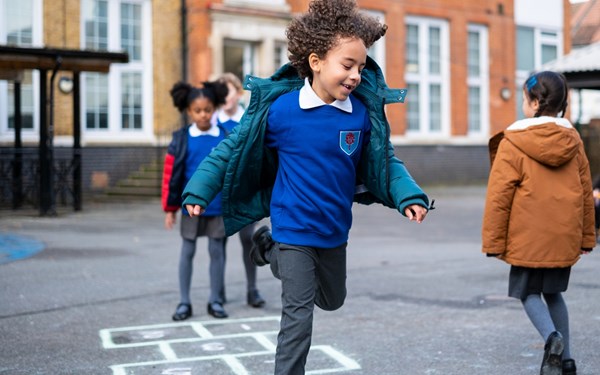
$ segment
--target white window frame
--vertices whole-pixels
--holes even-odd
[[[108,129],[88,129],[86,125],[86,96],[85,73],[82,74],[81,83],[81,109],[82,143],[96,142],[111,143],[155,143],[153,119],[152,49],[152,5],[151,0],[108,0],[108,51],[121,52],[120,17],[120,9],[121,3],[129,3],[141,5],[142,28],[141,33],[142,50],[141,61],[131,61],[125,64],[117,63],[111,65],[108,76]],[[140,72],[142,76],[142,129],[122,129],[122,104],[121,100],[122,92],[122,73]],[[84,7],[88,5],[87,1],[82,1],[80,23],[80,37],[82,49],[85,45]]]
[[[368,55],[374,59],[377,63],[386,77],[386,42],[385,35],[377,41],[369,48]],[[383,24],[385,24],[385,13],[380,11],[372,10],[366,10],[367,13],[376,18]]]
[[[39,138],[40,103],[39,99],[40,93],[39,89],[40,75],[38,70],[32,70],[33,114],[33,129],[22,129],[21,135],[23,142],[37,142]],[[0,79],[0,142],[14,142],[14,129],[9,129],[8,124],[8,115],[9,111],[8,104],[8,82]],[[43,0],[27,0],[32,2],[32,44],[26,47],[32,47],[36,48],[43,47]],[[6,4],[15,0],[0,0],[0,24],[4,24]],[[0,44],[6,44],[7,38],[7,31],[4,26],[0,28]]]
[[[405,26],[410,25],[418,26],[419,32],[419,64],[420,68],[418,73],[409,72],[405,72],[405,79],[407,86],[410,84],[419,84],[419,130],[411,130],[407,129],[405,136],[413,140],[421,140],[429,142],[434,138],[447,139],[450,135],[450,108],[451,104],[450,87],[450,58],[449,25],[447,21],[442,19],[425,17],[407,16],[405,19]],[[434,76],[429,73],[429,27],[438,27],[440,30],[440,76]],[[429,94],[431,84],[439,84],[441,87],[441,107],[440,111],[441,121],[440,131],[430,131]],[[410,100],[410,90],[407,95],[407,101]]]
[[[467,28],[468,32],[474,32],[479,34],[479,47],[480,55],[479,62],[480,72],[479,76],[470,76],[467,71],[467,84],[468,88],[475,87],[479,88],[480,92],[480,107],[479,120],[481,125],[479,131],[472,131],[468,125],[467,130],[467,136],[475,138],[487,138],[489,131],[489,58],[489,48],[488,29],[485,25],[469,24]],[[466,111],[469,112],[469,106]]]

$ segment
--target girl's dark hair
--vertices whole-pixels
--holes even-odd
[[[359,11],[354,0],[314,0],[310,3],[308,12],[292,20],[286,31],[286,35],[288,39],[288,52],[290,64],[297,69],[300,77],[312,77],[312,72],[309,65],[308,58],[311,53],[317,54],[320,58],[324,58],[328,51],[335,46],[340,38],[357,38],[362,40],[367,48],[371,46],[386,33],[387,25],[381,23],[374,17]]]
[[[208,99],[215,107],[217,107],[225,103],[225,99],[228,93],[228,88],[226,84],[217,81],[211,82],[202,82],[200,87],[195,87],[189,84],[180,81],[174,84],[170,91],[173,101],[174,106],[180,111],[182,112],[188,108],[189,106],[195,99],[204,97]]]
[[[532,75],[527,79],[523,85],[523,89],[527,96],[527,100],[530,102],[537,99],[539,104],[538,110],[533,117],[538,117],[547,115],[556,116],[560,113],[563,118],[568,104],[568,96],[569,88],[566,79],[562,74],[550,71],[543,71]]]

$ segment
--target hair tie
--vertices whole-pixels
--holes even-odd
[[[532,91],[530,90],[538,83],[536,75],[534,75],[526,82],[526,86],[528,91]]]

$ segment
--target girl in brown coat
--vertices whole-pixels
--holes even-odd
[[[509,279],[509,296],[520,299],[529,318],[546,342],[540,375],[576,374],[576,367],[570,353],[568,311],[561,293],[567,290],[571,266],[577,262],[581,254],[589,253],[595,245],[594,224],[594,207],[589,166],[579,134],[563,116],[567,106],[568,88],[564,75],[546,71],[535,74],[528,78],[523,87],[523,112],[527,118],[516,122],[490,140],[491,169],[489,178],[482,232],[483,252],[512,264]]]

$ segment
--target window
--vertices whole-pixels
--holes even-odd
[[[126,64],[112,64],[109,74],[93,73],[83,73],[82,86],[83,95],[82,106],[82,121],[84,125],[86,139],[114,139],[118,134],[119,140],[130,141],[151,140],[153,136],[152,121],[152,85],[150,33],[151,23],[151,0],[83,0],[82,5],[82,45],[87,49],[127,52],[130,61]]]
[[[516,85],[517,89],[516,96],[516,101],[518,118],[523,119],[524,115],[522,111],[522,95],[521,88],[524,82],[532,72],[540,69],[542,65],[557,58],[562,52],[562,33],[558,31],[524,26],[517,26],[516,48],[517,54],[517,64]]]
[[[276,42],[275,44],[274,59],[274,65],[276,70],[278,69],[289,61],[287,54],[287,44],[282,42]]]
[[[488,112],[489,104],[489,99],[488,40],[487,27],[480,25],[468,25],[467,50],[467,77],[468,95],[467,99],[468,103],[468,135],[478,135],[485,136],[487,133],[487,125],[489,121],[489,116]]]
[[[256,56],[257,56],[255,43],[250,42],[227,39],[224,42],[223,55],[224,71],[234,73],[243,82],[245,76],[249,74],[256,75]],[[279,56],[275,56],[277,63],[277,58],[281,59],[281,53]],[[276,69],[279,68],[276,64]]]
[[[26,0],[20,1],[0,0],[0,44],[13,46],[30,47],[39,46],[41,41],[41,32],[42,28],[41,21],[41,0]],[[23,137],[32,139],[37,136],[36,131],[39,119],[39,111],[35,109],[39,107],[39,72],[28,70],[23,72],[21,84],[21,109]],[[13,139],[14,119],[15,112],[14,81],[0,81],[0,138],[8,140]]]
[[[442,20],[416,17],[406,17],[406,24],[405,77],[409,91],[406,99],[407,109],[407,136],[428,135],[432,134],[445,135],[449,134],[449,99],[449,71],[449,35],[447,22]]]

